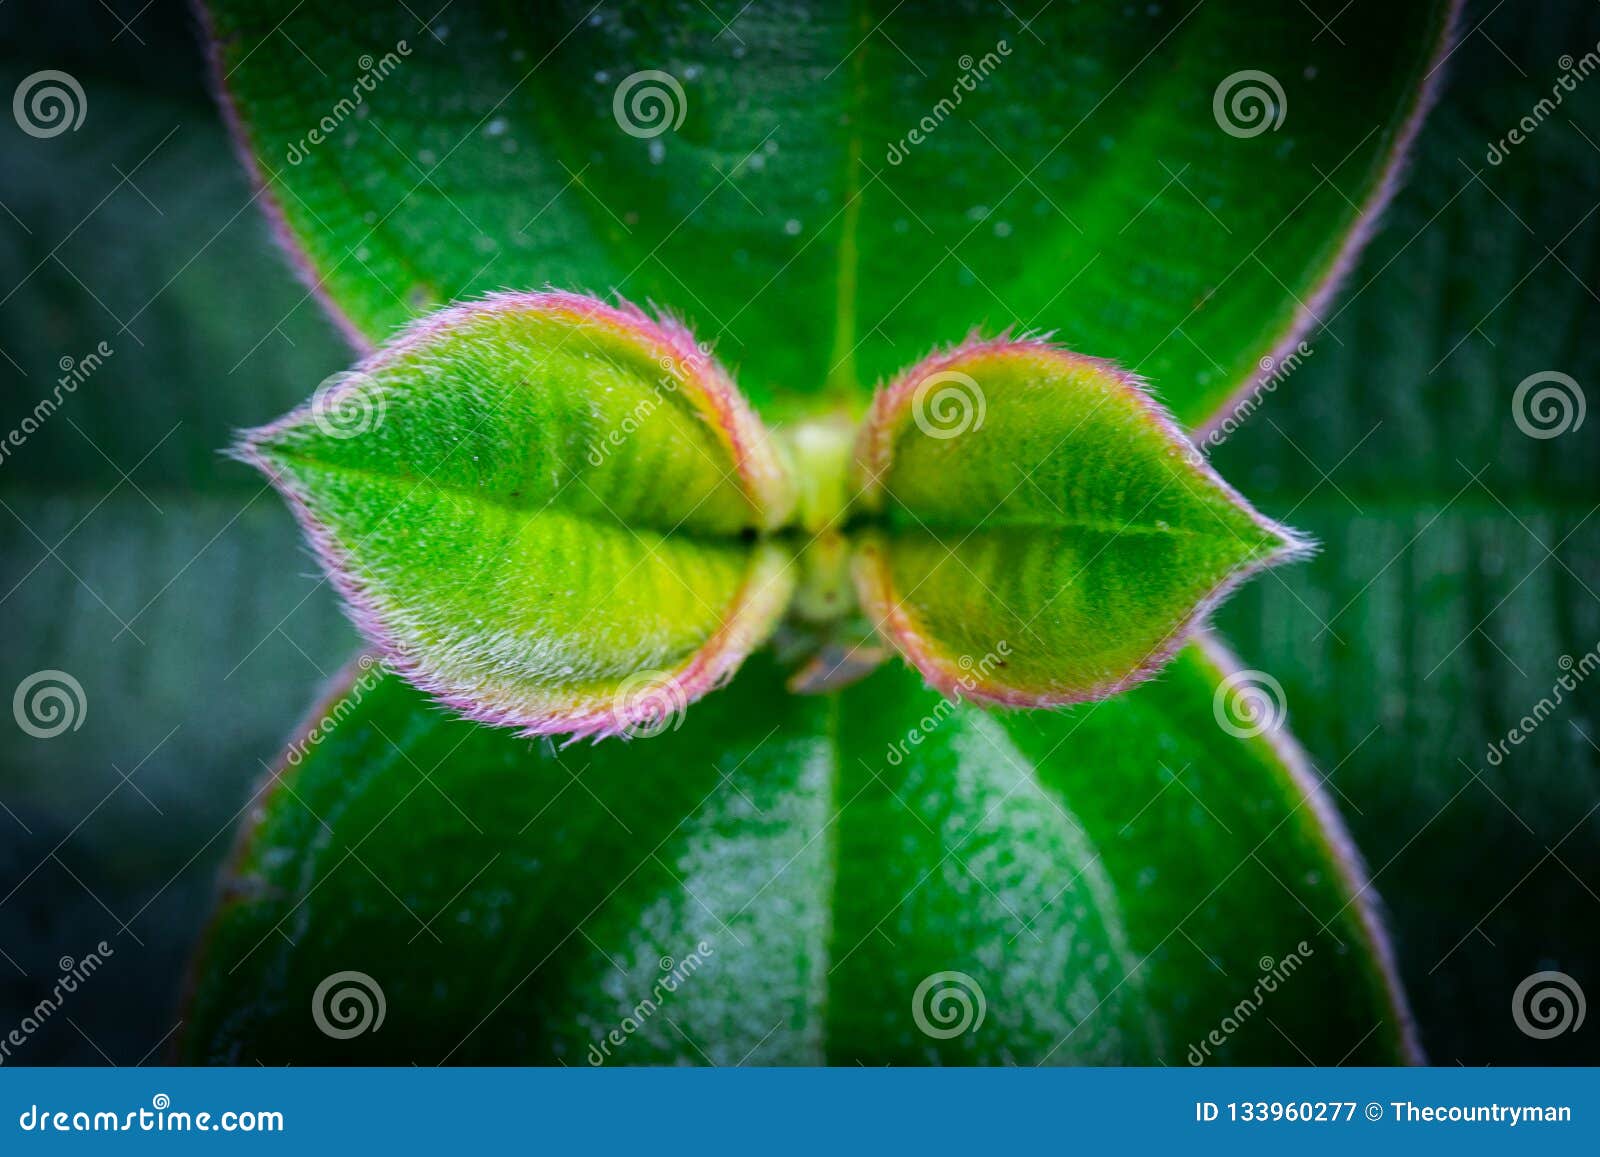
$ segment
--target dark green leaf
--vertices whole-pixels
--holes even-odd
[[[192,1061],[490,1063],[1190,1063],[1207,1061],[1386,1063],[1407,1057],[1410,1037],[1356,867],[1325,799],[1269,734],[1236,739],[1213,718],[1214,659],[1191,648],[1162,680],[1077,714],[997,718],[943,701],[893,666],[836,698],[787,696],[771,662],[756,658],[733,686],[651,741],[563,751],[429,712],[417,692],[369,667],[356,667],[303,729],[266,793],[198,965],[182,1054]],[[331,999],[350,985],[384,997],[381,1028],[352,1002],[330,1036]]]
[[[1375,871],[1431,1060],[1442,1065],[1597,1063],[1596,1000],[1600,984],[1600,677],[1593,670],[1600,633],[1600,349],[1593,339],[1599,283],[1600,83],[1573,80],[1563,56],[1581,58],[1600,41],[1600,11],[1578,5],[1485,7],[1452,59],[1449,96],[1424,136],[1406,193],[1348,296],[1297,371],[1214,455],[1226,474],[1316,534],[1326,548],[1315,562],[1249,588],[1224,610],[1221,624],[1246,654],[1280,677],[1300,736],[1338,786],[1341,807]],[[1512,1017],[1513,995],[1529,975],[1564,971],[1588,994],[1589,1018],[1581,1030],[1535,1039]],[[1553,370],[1568,376],[1566,417],[1540,424],[1518,399],[1520,383]],[[1562,101],[1547,118],[1534,107],[1555,92]]]
[[[706,7],[461,6],[423,23],[404,7],[335,0],[285,10],[274,0],[217,0],[209,5],[218,78],[273,204],[306,256],[307,272],[358,336],[376,343],[419,310],[498,287],[579,289],[671,304],[713,341],[756,403],[790,413],[821,390],[859,406],[866,387],[980,323],[1050,329],[1071,349],[1115,359],[1152,380],[1182,421],[1197,425],[1309,315],[1347,258],[1361,209],[1382,200],[1421,103],[1417,87],[1439,51],[1446,5],[1356,0],[1340,11],[1334,36],[1305,5],[1253,0],[1187,5],[1046,5],[1027,19],[980,4],[747,6],[730,24]]]

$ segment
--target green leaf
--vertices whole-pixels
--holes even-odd
[[[876,396],[857,451],[864,505],[881,511],[890,528],[864,542],[856,567],[862,605],[878,628],[935,687],[949,695],[1019,706],[1046,706],[1103,698],[1149,677],[1174,655],[1184,635],[1249,573],[1308,553],[1307,544],[1257,513],[1210,468],[1136,378],[1105,362],[1078,356],[1040,341],[971,341],[912,369]]]
[[[245,435],[239,455],[264,470],[292,504],[361,627],[414,682],[474,718],[539,733],[606,734],[664,727],[685,704],[725,680],[786,609],[792,584],[784,548],[740,536],[783,523],[794,502],[777,449],[721,370],[678,327],[573,294],[503,294],[433,314],[283,420]]]
[[[284,1063],[1194,1063],[1199,1061],[1390,1063],[1413,1055],[1409,1027],[1354,863],[1326,801],[1270,734],[1236,739],[1212,720],[1216,658],[1191,648],[1164,679],[1079,714],[992,715],[941,700],[893,666],[834,698],[788,696],[772,663],[757,657],[731,688],[649,743],[562,750],[439,715],[404,683],[359,666],[334,690],[269,783],[193,976],[180,1052],[186,1061]],[[375,1010],[363,1020],[351,987],[339,1022],[334,997],[354,984]]]
[[[1349,296],[1293,377],[1215,452],[1220,469],[1274,509],[1288,509],[1326,545],[1314,564],[1281,572],[1285,581],[1253,584],[1225,608],[1219,623],[1242,652],[1280,678],[1301,740],[1333,778],[1354,835],[1374,868],[1431,1059],[1443,1066],[1600,1064],[1595,1004],[1600,980],[1600,672],[1576,682],[1600,638],[1600,344],[1593,339],[1600,287],[1599,86],[1586,80],[1571,91],[1562,55],[1581,57],[1600,40],[1600,9],[1557,5],[1480,10],[1450,63],[1451,83],[1412,163],[1409,181]],[[1531,974],[1564,971],[1588,994],[1589,1015],[1581,1031],[1531,1037],[1512,1013],[1513,997]],[[1578,384],[1542,423],[1520,383],[1554,369]],[[1518,119],[1556,91],[1562,103],[1531,135],[1517,129]]]
[[[498,287],[555,284],[674,304],[725,354],[754,402],[795,411],[820,390],[859,407],[868,386],[975,324],[1051,329],[1072,349],[1117,359],[1156,383],[1181,420],[1195,425],[1309,323],[1370,228],[1424,107],[1423,80],[1438,63],[1449,4],[1349,3],[1331,21],[1282,0],[1220,0],[1198,5],[1047,5],[1029,15],[987,6],[868,5],[822,0],[776,9],[750,4],[728,22],[707,7],[463,6],[422,22],[405,8],[332,0],[285,10],[276,0],[212,0],[215,77],[236,127],[307,274],[359,339],[376,344],[416,312]]]

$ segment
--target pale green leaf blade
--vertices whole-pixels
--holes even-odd
[[[792,505],[790,484],[778,450],[721,369],[677,327],[570,294],[503,294],[435,314],[322,390],[304,408],[245,437],[240,455],[262,468],[290,501],[360,626],[415,683],[474,718],[539,733],[603,734],[659,727],[733,671],[786,607],[792,579],[782,547],[743,536],[782,523]]]
[[[973,341],[919,364],[877,395],[861,434],[857,463],[864,507],[881,512],[889,527],[864,542],[855,567],[862,604],[880,632],[944,693],[1017,706],[1044,706],[1104,698],[1148,677],[1173,655],[1187,633],[1240,581],[1262,569],[1306,554],[1306,543],[1258,513],[1213,471],[1137,379],[1112,365],[1037,341]],[[993,651],[997,656],[979,669],[976,659]]]

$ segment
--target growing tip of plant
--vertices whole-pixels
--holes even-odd
[[[863,610],[880,636],[947,694],[1005,706],[1054,706],[1110,695],[1152,675],[1219,600],[1253,572],[1308,552],[1307,542],[1262,516],[1219,477],[1136,375],[1033,334],[977,336],[933,354],[878,391],[859,430],[831,414],[772,435],[690,329],[670,316],[563,291],[494,294],[428,314],[349,372],[331,377],[293,414],[242,436],[234,453],[263,471],[289,502],[360,628],[410,681],[470,718],[532,735],[641,736],[675,725],[690,702],[725,682],[785,617],[827,639],[840,617]],[[817,667],[796,682],[811,691],[837,686],[841,672]]]

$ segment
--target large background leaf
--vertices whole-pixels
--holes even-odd
[[[747,5],[732,26],[708,6],[602,8],[581,4],[463,6],[424,28],[405,6],[328,2],[285,11],[273,0],[213,3],[218,74],[280,212],[304,244],[311,271],[362,335],[380,339],[415,310],[499,286],[560,285],[674,304],[734,367],[744,390],[771,411],[831,385],[855,403],[868,385],[979,324],[1050,328],[1078,352],[1114,358],[1152,378],[1181,418],[1198,422],[1275,343],[1336,258],[1361,202],[1374,194],[1438,40],[1444,4],[1346,4],[1337,35],[1321,35],[1316,14],[1272,0],[1190,5],[1046,5],[1027,21],[989,3]],[[1290,114],[1276,132],[1230,136],[1213,113],[1214,92],[1242,69],[1270,74]],[[334,111],[366,68],[392,51],[397,63],[354,110]],[[640,83],[660,90],[677,129],[628,110]],[[928,116],[943,122],[898,165],[889,154]],[[325,143],[306,146],[308,132],[327,115],[335,125]],[[1248,113],[1227,122],[1250,134]]]
[[[337,692],[337,725],[264,791],[265,803],[203,952],[182,1055],[191,1060],[242,1062],[598,1063],[587,1051],[631,1015],[640,1024],[612,1054],[619,1063],[1185,1063],[1185,1057],[1289,954],[1296,962],[1278,994],[1213,1054],[1221,1061],[1402,1060],[1406,1030],[1373,955],[1366,913],[1310,799],[1262,738],[1247,743],[1221,733],[1210,714],[1210,662],[1191,648],[1170,674],[1080,720],[1048,713],[1002,720],[967,706],[952,713],[908,671],[892,666],[835,699],[787,696],[771,663],[754,661],[734,686],[693,709],[680,729],[641,743],[557,750],[425,711],[419,694],[394,680]],[[342,1041],[320,1031],[310,1009],[328,975],[356,969],[383,988],[387,1014],[380,1030]],[[984,1002],[984,1023],[944,1041],[919,1030],[912,1008],[922,981],[952,971]],[[703,944],[704,966],[654,1011],[636,1012],[659,978]]]
[[[30,229],[0,217],[0,347],[28,373],[20,381],[0,362],[8,428],[45,390],[60,356],[79,356],[130,317],[146,346],[128,344],[78,396],[71,417],[169,512],[160,517],[60,418],[0,466],[0,493],[50,544],[116,486],[114,496],[53,557],[12,517],[0,554],[5,573],[3,688],[44,665],[77,672],[91,697],[84,729],[48,742],[13,734],[0,755],[0,798],[28,830],[8,819],[0,945],[19,968],[0,960],[13,1022],[48,989],[57,957],[115,938],[117,985],[93,990],[34,1037],[18,1060],[138,1061],[174,1027],[174,980],[205,914],[210,878],[254,780],[304,707],[307,683],[348,653],[350,639],[283,515],[261,498],[246,472],[213,457],[232,429],[279,413],[349,360],[281,270],[201,93],[189,30],[177,10],[116,4],[132,33],[98,5],[67,20],[59,6],[15,1],[0,8],[4,91],[35,68],[68,68],[86,84],[92,111],[79,133],[39,143],[0,123],[0,200]],[[1562,52],[1580,55],[1600,39],[1600,23],[1585,9],[1480,5],[1468,12],[1448,91],[1396,216],[1353,282],[1360,296],[1308,363],[1217,457],[1223,470],[1271,511],[1310,528],[1332,548],[1288,588],[1272,577],[1230,606],[1225,623],[1252,664],[1270,667],[1286,684],[1293,723],[1333,782],[1378,874],[1426,1040],[1436,1061],[1504,1062],[1594,1057],[1591,1033],[1535,1042],[1514,1029],[1509,992],[1533,967],[1562,966],[1595,990],[1595,756],[1572,723],[1592,734],[1592,691],[1519,751],[1517,762],[1474,781],[1454,760],[1479,765],[1480,743],[1548,690],[1555,655],[1586,651],[1596,636],[1591,597],[1553,560],[1521,582],[1545,553],[1488,494],[1470,488],[1429,526],[1469,476],[1450,482],[1458,440],[1483,435],[1472,468],[1496,453],[1495,492],[1552,546],[1594,505],[1594,423],[1554,443],[1533,445],[1505,424],[1514,384],[1535,368],[1594,377],[1597,355],[1579,340],[1593,299],[1562,267],[1595,285],[1594,218],[1596,94],[1580,92],[1481,186],[1467,169],[1550,88]],[[1368,50],[1331,4],[1299,43]],[[69,564],[126,620],[166,587],[137,645],[66,570]],[[1195,203],[1163,174],[1146,190],[1147,216]],[[1592,550],[1580,528],[1559,553],[1592,589]],[[1360,516],[1274,431],[1278,424],[1368,513]],[[1430,679],[1428,670],[1507,594],[1505,606]],[[1294,595],[1336,622],[1343,644],[1317,632]],[[1253,143],[1279,145],[1306,103],[1291,92],[1285,128]],[[180,416],[186,424],[137,470],[132,467]],[[1366,430],[1364,407],[1386,423],[1339,468]],[[937,276],[964,276],[941,249],[919,263],[944,262]],[[127,770],[166,816],[119,783]],[[1425,526],[1425,536],[1385,572],[1387,560]],[[1502,366],[1518,342],[1541,356]],[[979,286],[992,324],[1011,320]],[[1174,967],[1193,948],[1172,937]],[[1428,372],[1465,335],[1454,361]],[[1360,198],[1340,169],[1332,184]],[[1095,132],[1098,111],[1071,138]]]

